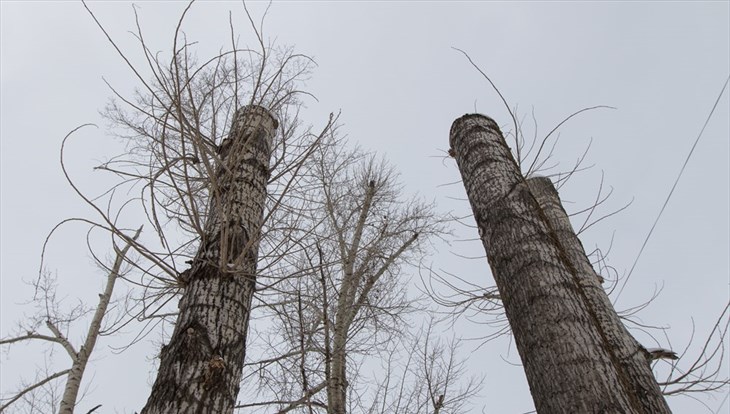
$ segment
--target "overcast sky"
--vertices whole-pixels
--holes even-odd
[[[527,137],[534,133],[530,116],[534,109],[538,135],[543,136],[570,113],[594,105],[608,105],[618,109],[589,111],[563,126],[554,157],[568,170],[593,139],[586,163],[595,166],[560,189],[568,212],[584,209],[595,196],[602,175],[615,192],[602,211],[606,214],[634,199],[629,208],[581,234],[586,249],[613,244],[609,262],[623,274],[630,268],[689,151],[730,72],[730,2],[276,2],[271,8],[265,24],[266,35],[315,58],[318,65],[306,87],[319,99],[307,101],[306,121],[322,126],[330,112],[342,111],[343,131],[363,147],[386,155],[400,170],[406,190],[437,200],[441,211],[469,212],[460,182],[455,162],[444,158],[450,125],[456,117],[476,110],[492,117],[508,131],[510,116],[488,84],[452,46],[465,50],[498,86],[519,116],[527,116]],[[23,304],[33,293],[23,282],[37,276],[42,242],[52,227],[64,218],[91,214],[61,177],[58,155],[62,137],[80,123],[97,123],[100,128],[85,130],[69,143],[69,169],[81,187],[93,193],[109,183],[91,168],[122,150],[118,142],[110,138],[98,113],[112,94],[101,77],[128,95],[138,84],[79,2],[1,2],[1,221],[0,335],[6,335],[29,308]],[[729,172],[730,110],[725,92],[625,290],[616,304],[622,310],[645,302],[659,288],[662,294],[639,315],[644,323],[668,327],[667,337],[655,332],[662,346],[683,350],[695,325],[696,337],[703,338],[727,301],[730,287]],[[148,341],[116,355],[108,347],[129,341],[123,339],[106,338],[99,344],[85,381],[92,385],[80,408],[104,404],[102,412],[131,413],[143,407],[154,372],[154,351]],[[533,409],[530,396],[515,351],[507,341],[497,341],[465,354],[473,371],[487,376],[476,412],[519,413]],[[86,251],[83,227],[63,228],[50,242],[47,261],[68,300],[95,300],[101,279]],[[189,39],[198,40],[199,56],[210,56],[229,43],[228,13],[231,9],[242,43],[253,42],[240,2],[201,2],[194,5],[184,27]],[[167,51],[184,2],[139,2],[140,19],[150,49]],[[454,243],[429,259],[432,264],[484,285],[492,284],[485,259],[465,260],[454,255],[483,256],[479,243]],[[115,40],[135,58],[141,57],[130,31],[136,27],[130,2],[99,2],[90,5]],[[14,347],[1,353],[3,394],[17,386],[20,374],[29,374],[44,361],[32,348]],[[672,397],[669,401],[675,412],[713,412],[719,409],[728,389],[709,398]],[[488,333],[482,325],[458,324],[457,335],[467,337]],[[646,346],[657,346],[644,332],[632,331]],[[252,4],[253,14],[261,16],[263,3]],[[474,237],[470,229],[456,228],[462,237]],[[687,360],[697,356],[699,342],[688,353]],[[58,351],[55,359],[65,364],[65,353]]]

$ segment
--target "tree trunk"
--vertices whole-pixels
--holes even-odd
[[[99,303],[95,311],[88,330],[84,343],[76,354],[71,356],[73,359],[72,365],[67,378],[63,396],[59,408],[59,414],[71,414],[74,412],[82,379],[88,362],[96,344],[96,342],[101,331],[102,322],[106,314],[116,282],[120,274],[126,258],[126,256],[134,241],[138,238],[142,230],[141,226],[135,233],[122,250],[116,250],[116,258],[107,279],[103,294],[99,294]]]
[[[173,413],[232,413],[238,393],[245,356],[247,330],[252,300],[255,289],[256,263],[266,195],[272,139],[278,123],[267,110],[258,106],[247,106],[237,112],[229,136],[220,146],[221,164],[217,169],[216,177],[211,177],[210,203],[204,236],[197,254],[190,269],[180,276],[187,285],[179,304],[179,314],[170,342],[161,351],[159,372],[142,414]]]
[[[348,385],[346,374],[347,343],[351,324],[359,309],[355,304],[358,288],[362,283],[363,274],[356,269],[356,261],[366,223],[375,194],[374,182],[370,181],[365,192],[364,198],[353,233],[353,238],[349,247],[344,240],[344,235],[340,235],[340,258],[343,276],[340,286],[335,318],[331,352],[327,357],[327,414],[346,414],[347,389]],[[330,210],[330,219],[336,224],[335,213]]]
[[[488,258],[525,371],[536,408],[539,413],[670,413],[669,409],[656,382],[643,349],[622,325],[587,258],[581,244],[574,233],[554,188],[547,178],[524,179],[496,123],[485,115],[471,114],[457,119],[451,127],[450,141]]]

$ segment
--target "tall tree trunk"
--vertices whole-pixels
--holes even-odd
[[[254,293],[257,256],[266,195],[272,139],[278,123],[267,110],[258,106],[247,106],[237,112],[229,136],[220,146],[221,163],[211,184],[210,204],[204,237],[190,270],[183,273],[186,289],[179,303],[179,314],[170,342],[161,351],[159,372],[142,414],[173,413],[232,413],[238,393],[245,355],[247,331],[252,299]]]
[[[451,127],[450,144],[459,167],[488,259],[522,360],[537,412],[544,413],[670,413],[669,409],[656,382],[643,349],[622,325],[574,233],[550,179],[524,179],[496,123],[485,115],[471,114],[457,119]]]
[[[334,324],[331,352],[327,357],[327,414],[345,414],[348,382],[346,378],[347,346],[350,326],[359,309],[355,304],[357,298],[358,288],[362,283],[363,274],[355,267],[366,223],[375,194],[375,182],[369,181],[353,233],[353,238],[349,245],[345,242],[344,234],[338,235],[340,242],[340,258],[343,276],[340,287]],[[329,214],[332,222],[336,224],[335,212],[330,209]]]

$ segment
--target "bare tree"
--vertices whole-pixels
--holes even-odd
[[[46,375],[32,383],[28,384],[11,396],[3,398],[3,403],[0,407],[0,413],[36,389],[46,386],[51,382],[65,377],[65,386],[60,400],[58,412],[62,414],[72,414],[76,406],[83,377],[90,358],[100,336],[106,331],[111,330],[111,326],[104,328],[104,324],[117,281],[124,273],[124,266],[129,259],[128,254],[131,246],[127,243],[122,249],[114,244],[115,258],[111,266],[106,266],[102,260],[94,256],[97,263],[108,273],[96,307],[88,310],[82,305],[77,306],[67,312],[62,312],[60,302],[56,296],[56,285],[49,273],[43,271],[34,285],[38,302],[41,311],[27,322],[20,323],[17,329],[18,333],[0,340],[0,345],[8,345],[32,341],[38,341],[62,347],[71,359],[70,368]],[[80,346],[74,344],[68,333],[72,324],[80,324],[85,315],[92,314],[86,334]],[[42,410],[55,409],[56,401],[44,402]],[[131,236],[131,240],[137,240],[142,229],[141,227]],[[41,326],[46,326],[42,331]]]
[[[511,109],[505,97],[485,72],[480,69],[466,52],[456,49],[464,55],[470,63],[495,90],[511,117],[511,129],[505,134],[501,145],[513,155],[512,161],[516,166],[515,171],[525,178],[535,195],[551,193],[555,197],[544,197],[542,201],[546,203],[541,209],[552,214],[549,220],[562,244],[566,246],[578,269],[586,275],[587,280],[603,284],[607,295],[611,295],[619,285],[621,277],[617,269],[607,263],[607,257],[613,244],[613,237],[607,250],[597,247],[587,255],[576,236],[607,218],[628,208],[631,202],[611,212],[597,217],[598,209],[612,196],[613,188],[606,189],[603,172],[595,199],[588,207],[568,214],[563,210],[552,183],[559,189],[575,174],[590,168],[583,166],[590,144],[570,170],[554,172],[559,163],[552,161],[558,140],[560,127],[577,115],[591,110],[611,107],[601,105],[581,109],[566,117],[539,140],[537,124],[533,109],[534,135],[531,143],[525,139],[524,120],[515,116],[516,108]],[[698,356],[694,359],[686,358],[695,339],[693,332],[686,349],[680,354],[660,346],[671,342],[666,328],[648,325],[636,318],[637,313],[649,305],[658,293],[643,304],[617,312],[620,322],[630,329],[648,335],[659,347],[640,348],[651,365],[656,378],[666,378],[659,382],[663,396],[684,395],[696,399],[691,393],[717,391],[730,384],[730,378],[721,374],[725,359],[725,337],[730,320],[727,311],[729,304],[725,307],[705,341],[698,349]],[[490,328],[472,338],[485,342],[502,335],[513,335],[498,287],[468,280],[453,272],[431,267],[422,278],[422,285],[427,294],[446,310],[441,313],[452,322],[463,316],[470,321],[485,325]],[[468,195],[473,209],[468,213],[454,217],[454,221],[479,235],[475,238],[467,236],[459,242],[481,241],[484,245],[483,228],[479,224],[472,194]],[[611,302],[605,299],[605,295],[597,294],[594,300],[601,307],[612,308]],[[575,233],[568,216],[575,219],[582,214]],[[618,298],[630,275],[630,271],[623,278],[623,284],[614,299]],[[454,252],[460,258],[483,260],[489,256],[468,257]],[[456,157],[457,153],[453,147],[448,150],[448,156]],[[727,87],[727,81],[717,98],[718,102]],[[660,339],[653,335],[660,331],[665,337]],[[708,117],[708,122],[717,105],[717,101]],[[462,180],[443,185],[461,184]],[[548,175],[540,178],[538,173]],[[485,176],[476,180],[487,180]],[[489,159],[486,155],[481,161]]]
[[[576,411],[581,412],[604,410],[623,412],[670,412],[651,370],[645,349],[630,335],[619,319],[584,253],[579,241],[573,242],[566,234],[567,229],[572,229],[550,180],[539,180],[530,186],[522,175],[496,123],[490,118],[480,115],[467,115],[453,122],[450,143],[461,172],[478,227],[523,364],[538,412]]]
[[[134,97],[111,88],[116,97],[104,113],[128,144],[127,152],[97,167],[122,179],[110,193],[125,186],[139,191],[140,206],[158,239],[142,241],[131,235],[97,201],[74,188],[102,217],[94,224],[124,243],[120,264],[130,248],[137,253],[134,277],[123,278],[139,288],[126,321],[143,321],[147,333],[159,324],[174,323],[174,330],[160,353],[160,368],[144,412],[232,412],[235,408],[259,410],[264,405],[282,412],[461,412],[478,387],[476,380],[457,387],[464,363],[455,359],[457,343],[433,338],[431,323],[424,335],[410,335],[407,316],[421,305],[405,294],[408,270],[414,270],[427,249],[429,239],[445,231],[432,205],[415,198],[402,199],[393,168],[371,155],[349,150],[334,136],[334,114],[318,133],[302,127],[299,82],[308,76],[312,59],[265,41],[262,28],[243,7],[256,39],[254,48],[238,46],[232,21],[230,49],[200,60],[181,28],[192,2],[181,15],[169,54],[159,53],[148,46],[138,21],[136,34],[144,62],[139,66],[119,47],[88,7],[89,13],[141,83]],[[487,310],[500,312],[503,304],[536,393],[540,395],[538,410],[580,410],[667,411],[648,362],[674,354],[666,350],[642,348],[627,332],[612,309],[548,179],[526,177],[546,169],[551,153],[541,160],[544,140],[524,177],[519,169],[525,155],[515,119],[516,161],[510,157],[499,128],[489,118],[474,116],[457,121],[450,151],[462,167],[482,239],[491,256],[500,292],[488,288],[456,306],[488,301]],[[91,329],[84,345],[77,351],[49,325],[52,335],[42,338],[34,332],[6,340],[42,339],[64,345],[74,360],[73,368],[50,375],[27,387],[27,393],[67,374],[69,386],[60,403],[64,412],[72,412],[83,372],[96,339]],[[371,388],[361,371],[370,358],[387,356],[386,376]],[[262,402],[249,395],[237,403],[241,379],[247,386],[255,381]],[[250,339],[249,322],[258,319],[274,322],[272,331],[256,330]],[[553,382],[551,368],[574,369],[577,374]],[[662,383],[684,386],[689,375],[683,373]],[[103,292],[97,310],[103,318],[110,296]],[[251,360],[252,342],[264,348],[258,360]],[[721,344],[727,328],[719,322],[716,328]],[[572,394],[576,387],[592,389],[592,394]],[[407,355],[405,365],[390,364],[400,355]],[[720,348],[707,347],[703,355],[715,356]],[[695,367],[708,367],[701,357]],[[110,274],[121,274],[115,263]],[[98,334],[100,320],[91,324]]]
[[[231,14],[231,48],[207,59],[199,60],[181,29],[192,2],[182,12],[168,57],[150,50],[138,20],[136,34],[145,64],[136,66],[85,4],[87,11],[141,83],[135,96],[129,97],[111,87],[116,97],[104,113],[128,143],[128,151],[98,167],[123,179],[117,187],[141,188],[139,201],[158,238],[158,243],[137,241],[124,236],[112,219],[90,198],[77,191],[100,215],[108,230],[128,241],[141,258],[135,263],[138,279],[129,281],[140,287],[135,305],[129,309],[130,319],[151,323],[148,332],[161,322],[174,321],[174,332],[160,354],[160,369],[144,412],[231,412],[237,397],[246,351],[246,338],[253,297],[259,274],[271,271],[298,242],[294,235],[302,214],[292,214],[298,203],[289,193],[301,178],[299,172],[335,119],[331,117],[319,135],[301,127],[297,86],[310,70],[311,59],[265,41],[262,24],[256,24],[245,6],[242,14],[249,22],[257,43],[254,48],[238,47]],[[169,306],[179,296],[178,311]]]
[[[271,390],[280,413],[289,411],[342,413],[362,409],[362,396],[358,386],[364,379],[356,370],[363,357],[376,354],[394,340],[405,335],[404,320],[417,306],[406,294],[407,271],[415,267],[426,250],[430,238],[442,234],[444,228],[432,205],[415,198],[402,199],[394,170],[374,156],[358,150],[348,150],[332,133],[311,159],[306,194],[302,194],[309,204],[311,228],[307,237],[303,237],[301,253],[290,257],[290,274],[299,276],[280,282],[271,295],[263,296],[267,313],[274,316],[275,326],[267,335],[267,345],[262,360],[251,362],[260,387]],[[263,402],[240,404],[240,408],[260,407]]]
[[[255,286],[259,234],[262,226],[272,138],[278,122],[261,106],[248,106],[238,114],[227,145],[221,147],[222,163],[216,170],[216,179],[219,191],[211,197],[205,233],[187,275],[180,277],[186,288],[178,306],[180,310],[171,339],[162,351],[158,375],[143,413],[215,411],[223,413],[232,411],[238,392],[245,352],[248,323]]]
[[[454,338],[447,340],[441,335],[435,336],[434,331],[440,326],[431,318],[427,325],[419,331],[413,333],[413,337],[401,342],[384,358],[382,379],[377,382],[376,393],[371,406],[366,412],[373,413],[428,413],[439,414],[467,412],[472,399],[480,391],[483,377],[466,377],[466,360],[457,356],[462,341]]]

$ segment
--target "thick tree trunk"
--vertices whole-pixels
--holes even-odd
[[[524,180],[496,123],[485,115],[471,114],[457,119],[452,126],[450,138],[452,153],[457,161],[494,277],[497,284],[525,371],[536,408],[539,413],[670,413],[654,377],[643,349],[620,322],[562,208],[556,191],[547,178]]]
[[[258,247],[265,203],[272,139],[278,123],[266,109],[256,106],[247,106],[236,114],[229,138],[224,141],[219,150],[222,160],[211,188],[210,203],[205,235],[190,270],[184,273],[186,288],[179,304],[179,314],[170,342],[161,351],[159,372],[142,414],[173,413],[232,413],[238,393],[245,355],[247,328],[254,290]]]

